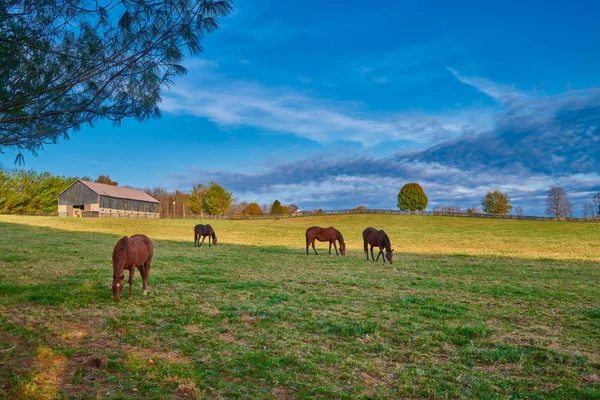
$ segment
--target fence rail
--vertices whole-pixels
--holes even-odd
[[[435,216],[457,217],[470,218],[497,219],[523,220],[542,221],[556,221],[557,219],[553,217],[514,215],[499,215],[479,213],[456,212],[434,211],[417,211],[413,212],[404,210],[367,209],[365,210],[318,210],[299,212],[288,214],[263,214],[259,215],[237,214],[219,216],[213,215],[190,215],[174,214],[165,215],[161,214],[161,218],[190,219],[222,219],[239,220],[262,219],[274,219],[304,217],[312,216],[335,215],[362,214],[406,215]],[[600,223],[600,216],[593,218],[561,218],[560,221],[575,222],[593,222]]]
[[[292,218],[314,216],[335,215],[366,214],[405,215],[437,216],[494,219],[526,220],[543,221],[556,221],[557,219],[553,217],[514,215],[498,215],[478,213],[436,211],[417,211],[370,209],[364,210],[320,210],[306,211],[289,214],[265,214],[259,215],[237,214],[219,216],[206,214],[202,215],[190,214],[160,214],[160,219],[211,219],[215,220],[220,219],[239,220],[262,219],[271,219]],[[129,215],[124,213],[120,214],[113,213],[83,212],[83,217],[135,218],[156,218],[158,217],[147,215]],[[600,216],[588,218],[561,218],[560,221],[573,222],[583,222],[600,223]],[[65,216],[58,213],[28,213],[26,214],[13,214],[23,216]]]

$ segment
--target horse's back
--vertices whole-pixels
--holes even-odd
[[[366,240],[371,232],[376,231],[378,231],[375,228],[369,227],[365,229],[364,229],[362,233],[363,239]]]
[[[136,262],[140,264],[144,263],[147,260],[152,258],[154,248],[153,243],[150,238],[145,235],[141,234],[135,234],[130,237],[130,240],[135,248],[136,252]]]
[[[206,226],[202,224],[198,224],[194,226],[194,232],[197,234],[202,234],[204,231],[205,227]]]
[[[312,226],[306,229],[306,234],[307,236],[312,235],[316,235],[322,228],[318,226]]]

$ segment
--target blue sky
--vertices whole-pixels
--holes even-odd
[[[162,118],[142,124],[129,120],[117,128],[106,122],[73,134],[70,140],[46,147],[37,157],[27,155],[25,168],[73,176],[107,174],[121,184],[139,187],[158,186],[189,191],[194,184],[217,180],[242,201],[295,203],[304,209],[357,207],[396,208],[397,194],[404,182],[420,181],[430,200],[429,210],[438,205],[477,206],[489,188],[505,190],[526,214],[543,214],[545,191],[552,185],[562,185],[578,210],[600,189],[600,23],[600,4],[592,1],[548,2],[530,1],[474,2],[421,1],[417,2],[301,1],[242,1],[234,1],[235,11],[223,21],[221,29],[206,38],[204,56],[186,61],[189,72],[163,95]],[[7,152],[0,157],[3,166],[12,167],[15,153]]]

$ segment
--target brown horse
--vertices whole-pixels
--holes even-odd
[[[386,259],[392,264],[393,260],[393,250],[391,246],[390,240],[387,234],[383,230],[379,230],[370,227],[363,230],[364,250],[367,255],[367,261],[369,260],[368,245],[370,245],[371,257],[373,261],[378,261],[379,257],[382,256],[384,264]],[[373,247],[379,247],[380,251],[376,260],[373,255]],[[387,253],[383,254],[383,249],[385,249]]]
[[[313,226],[306,230],[306,253],[308,256],[308,248],[311,243],[314,253],[318,255],[315,248],[315,239],[324,242],[329,241],[329,253],[331,256],[331,247],[333,243],[335,250],[337,255],[339,255],[336,245],[336,239],[339,243],[339,247],[341,255],[345,256],[345,246],[344,239],[341,233],[336,229],[332,227],[322,228],[317,226]]]
[[[194,227],[194,236],[195,246],[200,247],[208,235],[212,238],[212,244],[215,245],[217,244],[217,238],[215,233],[213,229],[209,224],[205,225],[199,224]],[[211,247],[211,242],[209,239],[209,247]],[[200,242],[200,236],[202,236],[202,242]]]
[[[154,249],[152,241],[146,235],[137,234],[130,237],[125,236],[119,240],[115,246],[112,257],[113,261],[113,282],[112,286],[115,302],[119,302],[123,288],[124,278],[124,270],[129,269],[129,298],[132,299],[132,288],[134,272],[137,266],[142,276],[143,282],[143,295],[147,294],[147,283]]]

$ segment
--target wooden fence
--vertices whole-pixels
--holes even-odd
[[[289,214],[265,214],[259,215],[237,214],[219,216],[206,214],[202,215],[190,214],[160,214],[160,219],[221,219],[238,220],[261,219],[271,219],[292,218],[312,216],[337,215],[360,214],[408,215],[431,216],[439,216],[473,218],[498,219],[523,220],[546,221],[556,221],[555,217],[512,215],[498,215],[479,213],[455,212],[429,211],[418,211],[414,212],[402,210],[365,209],[367,210],[318,210],[306,211]],[[157,217],[142,215],[138,216],[123,214],[109,214],[93,212],[83,212],[83,217],[136,218],[155,218]],[[600,216],[589,218],[562,218],[561,221],[570,222],[585,222],[600,223]],[[38,213],[36,214],[14,214],[17,215],[40,216],[56,216],[60,214],[56,213]]]
[[[165,215],[161,214],[161,218],[212,219],[246,220],[253,219],[272,219],[291,218],[312,216],[335,215],[362,214],[406,215],[433,216],[461,217],[468,218],[500,219],[521,220],[546,221],[555,221],[557,219],[553,217],[514,215],[499,215],[480,213],[456,212],[428,211],[416,211],[414,212],[402,210],[365,209],[367,210],[319,210],[305,211],[289,214],[263,214],[259,215],[237,214],[219,216],[204,214],[206,215],[193,215],[186,214],[184,218],[183,214]],[[562,218],[561,221],[572,222],[600,222],[600,216],[593,218]]]

